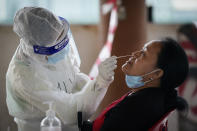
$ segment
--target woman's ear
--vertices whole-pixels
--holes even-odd
[[[160,79],[163,75],[164,73],[162,69],[156,69],[153,74],[152,78],[155,79]]]

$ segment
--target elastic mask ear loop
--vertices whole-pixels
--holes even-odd
[[[154,80],[152,79],[154,78],[150,78],[149,80],[144,82],[144,84],[146,84]]]
[[[159,70],[160,69],[157,69],[144,75],[142,77],[144,80],[144,77]],[[154,80],[153,78],[149,78],[149,80],[145,81],[144,84],[146,84]]]

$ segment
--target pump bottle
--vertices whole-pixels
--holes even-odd
[[[61,123],[59,119],[55,116],[55,112],[56,111],[52,110],[52,106],[53,102],[46,102],[43,104],[48,104],[49,106],[49,110],[46,111],[46,117],[41,121],[40,128],[41,130],[39,131],[62,131],[61,127]]]

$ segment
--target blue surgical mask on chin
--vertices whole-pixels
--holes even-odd
[[[142,76],[138,76],[126,75],[125,78],[126,83],[129,88],[138,88],[143,86],[146,84],[141,80],[143,80]]]
[[[68,53],[69,51],[69,45],[69,44],[65,46],[67,47],[65,47],[60,51],[50,56],[48,56],[48,63],[51,64],[55,64],[59,61],[63,60]]]
[[[154,79],[150,78],[151,79],[145,82],[143,80],[143,76],[145,76],[154,72],[158,70],[157,69],[153,71],[142,76],[138,76],[126,75],[125,78],[126,83],[129,88],[138,88],[143,86],[147,83],[153,80]]]

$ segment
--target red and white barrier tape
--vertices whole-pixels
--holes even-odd
[[[91,70],[89,74],[90,78],[93,79],[98,75],[98,66],[101,62],[102,61],[111,56],[112,45],[113,43],[115,33],[117,28],[118,22],[118,14],[117,9],[116,0],[110,0],[102,6],[102,11],[105,15],[106,14],[110,11],[111,11],[109,27],[108,32],[107,40],[104,46],[100,52],[98,57]]]

